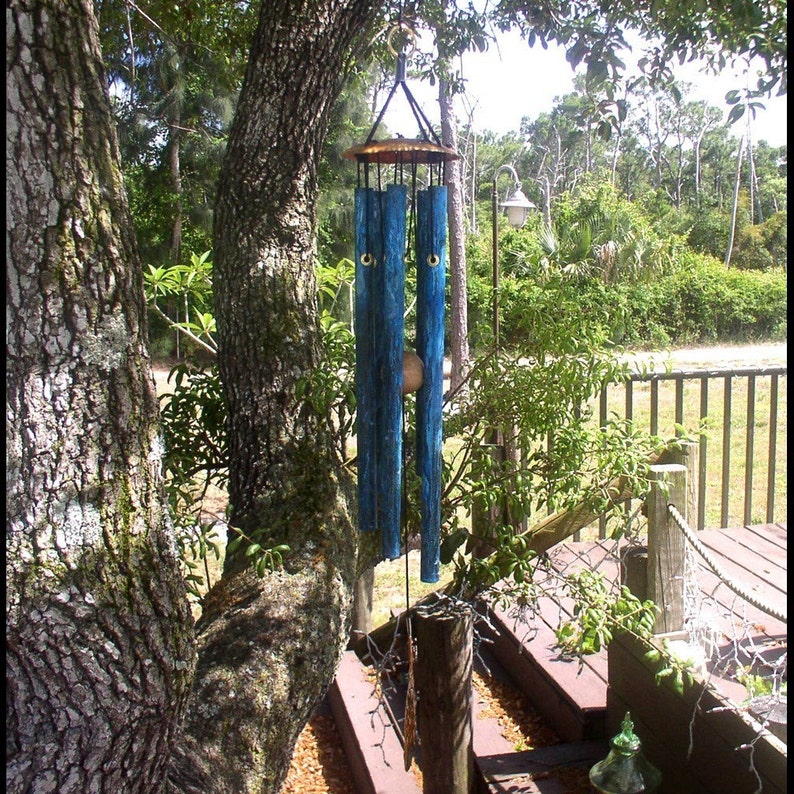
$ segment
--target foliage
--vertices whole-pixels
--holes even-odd
[[[774,677],[766,677],[753,673],[751,669],[739,664],[739,668],[735,677],[745,688],[747,692],[747,702],[757,697],[761,697],[771,695],[781,695],[785,697],[787,694],[787,682],[778,680]]]
[[[228,478],[228,450],[226,442],[226,409],[220,377],[214,359],[207,367],[183,362],[171,369],[168,379],[171,390],[160,397],[165,449],[164,466],[168,496],[175,520],[182,560],[191,594],[198,599],[211,583],[207,559],[211,553],[219,560],[217,528],[225,524],[224,516],[206,516],[204,500],[211,489],[225,490]],[[349,315],[344,322],[336,317],[336,313],[350,314],[350,299],[354,270],[352,261],[343,258],[334,267],[318,265],[318,296],[325,362],[297,385],[297,398],[310,401],[335,429],[341,458],[346,458],[346,444],[353,430],[355,403],[353,380],[355,356],[354,340]],[[150,265],[144,275],[146,295],[150,305],[166,323],[214,355],[214,320],[212,309],[212,268],[211,251],[190,255],[190,263],[156,267]],[[267,530],[246,535],[236,528],[237,536],[228,544],[231,550],[243,545],[258,575],[281,565],[288,548],[282,544],[271,546],[267,544]],[[168,297],[175,298],[189,320],[183,321],[170,316],[160,305]]]
[[[687,214],[686,218],[689,222],[689,229],[687,235],[687,242],[695,252],[710,254],[718,259],[723,259],[728,246],[730,223],[730,216],[729,212],[713,208],[704,208],[699,211],[693,211]]]
[[[251,559],[253,567],[258,576],[263,577],[266,572],[282,568],[284,555],[289,552],[290,548],[287,544],[279,544],[272,546],[262,544],[267,538],[268,531],[252,532],[251,537],[238,528],[232,527],[237,536],[230,541],[227,547],[227,553],[232,554],[244,545],[245,549],[245,557]]]
[[[118,126],[121,158],[135,228],[144,258],[156,262],[177,262],[183,247],[199,251],[211,246],[213,202],[228,130],[236,105],[237,91],[243,75],[255,19],[255,3],[219,3],[215,0],[195,0],[188,5],[159,0],[147,3],[145,12],[136,4],[102,0],[97,4],[103,55]]]
[[[616,634],[626,632],[645,639],[651,638],[658,608],[651,600],[641,601],[625,586],[621,587],[619,597],[615,597],[599,572],[586,569],[567,577],[567,589],[574,603],[572,619],[564,622],[555,632],[559,646],[565,652],[585,655],[595,653],[606,648]]]
[[[746,270],[761,270],[777,267],[786,269],[787,261],[787,214],[785,210],[774,214],[766,222],[746,226],[738,231],[734,249],[732,254],[731,263],[734,267]]]
[[[618,285],[613,291],[614,301],[621,304],[624,323],[619,331],[622,345],[657,346],[760,341],[785,339],[787,321],[786,274],[782,269],[773,268],[767,271],[742,271],[725,265],[709,256],[688,253],[679,257],[679,270],[669,278],[642,286]]]
[[[562,322],[538,341],[530,358],[520,359],[504,355],[486,354],[474,362],[464,393],[454,397],[454,408],[445,415],[444,435],[454,441],[444,465],[442,501],[443,551],[446,559],[457,561],[456,582],[469,588],[489,587],[504,576],[522,577],[534,553],[519,527],[532,524],[551,513],[584,505],[595,513],[610,512],[610,522],[619,532],[624,518],[613,508],[606,485],[615,478],[624,476],[626,487],[641,495],[647,488],[647,463],[650,452],[661,445],[661,440],[636,432],[628,423],[611,421],[597,428],[587,404],[605,382],[614,382],[627,375],[626,364],[619,363],[609,345],[597,343],[597,334],[570,339]],[[485,562],[476,555],[454,556],[458,550],[477,548],[499,552],[499,561]],[[504,453],[500,455],[493,437],[501,432]],[[493,516],[486,523],[473,521],[477,512]],[[408,526],[416,526],[418,519],[411,515]]]
[[[200,255],[191,252],[189,263],[158,266],[149,265],[144,272],[144,282],[147,301],[157,315],[165,321],[169,327],[184,335],[213,356],[217,350],[214,338],[215,326],[212,305],[212,263],[209,250]],[[162,298],[177,298],[175,316],[171,316],[162,307]]]
[[[328,129],[318,171],[318,229],[317,238],[318,258],[321,264],[332,268],[339,260],[350,256],[353,246],[353,191],[356,185],[356,172],[342,156],[344,151],[355,144],[365,140],[372,122],[368,94],[374,81],[374,69],[359,66],[352,70],[340,95],[331,111]]]
[[[691,659],[682,659],[670,649],[670,640],[666,638],[662,642],[662,648],[653,647],[645,653],[644,659],[648,664],[656,666],[654,677],[657,685],[664,679],[669,679],[670,686],[679,694],[683,694],[684,690],[694,683],[695,665]]]
[[[342,460],[347,459],[347,443],[354,430],[356,399],[354,385],[355,361],[355,342],[352,317],[352,291],[354,279],[354,264],[351,260],[343,258],[333,267],[320,265],[317,269],[318,289],[324,365],[316,368],[300,380],[297,387],[297,398],[310,401],[319,415],[325,416],[329,426],[334,428],[339,453]]]
[[[211,488],[224,489],[228,478],[228,452],[225,433],[226,412],[219,378],[215,365],[206,370],[196,370],[183,363],[172,369],[168,378],[173,390],[161,395],[161,413],[165,451],[163,460],[166,488],[175,524],[176,534],[191,595],[200,600],[212,582],[207,561],[210,553],[220,560],[218,529],[225,523],[223,516],[206,514],[204,500]]]

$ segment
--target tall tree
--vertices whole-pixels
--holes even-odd
[[[122,185],[114,123],[104,83],[96,20],[90,0],[59,1],[21,0],[9,4],[7,35],[7,318],[7,790],[14,792],[161,791],[188,697],[194,664],[193,628],[163,489],[157,403],[147,349],[142,273]]]
[[[465,203],[463,177],[463,160],[448,162],[446,180],[449,192],[448,214],[449,224],[450,315],[450,350],[451,366],[450,389],[454,392],[462,386],[468,373],[469,357],[467,306],[467,278],[465,240]],[[453,96],[450,83],[443,78],[439,80],[439,98],[442,139],[444,144],[457,151],[458,147],[457,123],[452,100]]]
[[[131,205],[140,217],[134,219],[145,244],[141,254],[158,262],[180,262],[184,244],[202,252],[210,244],[212,207],[226,135],[231,122],[256,18],[256,9],[252,3],[219,3],[215,0],[195,0],[182,4],[159,0],[151,0],[144,5],[114,0],[95,0],[108,79],[113,88],[113,106],[119,125],[122,160],[131,194]],[[151,213],[143,209],[156,205],[163,232],[152,234],[152,228],[145,224]]]
[[[229,140],[216,203],[214,241],[218,361],[228,411],[229,497],[232,526],[247,538],[239,553],[227,552],[223,579],[208,596],[198,628],[199,660],[186,729],[230,791],[278,791],[286,774],[296,738],[329,685],[346,642],[356,558],[356,535],[352,520],[350,475],[340,466],[332,429],[325,422],[324,411],[301,398],[300,383],[322,364],[315,282],[315,238],[317,222],[317,170],[331,108],[339,93],[355,46],[372,26],[375,14],[372,0],[315,0],[303,3],[279,0],[263,4]],[[255,546],[288,545],[283,567],[258,578],[249,565]]]

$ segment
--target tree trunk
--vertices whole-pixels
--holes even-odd
[[[223,578],[208,595],[198,630],[199,655],[194,692],[185,726],[186,746],[173,770],[175,789],[200,792],[209,776],[213,792],[278,792],[285,778],[296,739],[330,683],[347,640],[356,564],[357,537],[351,517],[355,502],[352,484],[337,455],[332,428],[326,425],[322,411],[295,396],[301,380],[322,365],[314,278],[317,168],[330,109],[339,92],[353,43],[365,40],[373,18],[371,0],[316,0],[299,4],[283,0],[263,4],[221,174],[214,225],[214,280],[218,334],[218,363],[227,404],[231,525],[264,547],[287,543],[283,569],[256,578],[244,553],[227,553]],[[193,746],[200,749],[199,757],[188,755]]]
[[[181,133],[180,125],[181,121],[180,113],[176,109],[169,123],[169,168],[171,176],[171,185],[176,199],[174,209],[175,215],[172,230],[170,249],[171,263],[178,264],[181,256],[182,240],[182,216],[183,212],[182,191],[182,183],[180,161]],[[185,322],[189,322],[189,317],[185,317]]]
[[[114,125],[106,92],[93,2],[14,0],[7,10],[7,547],[7,790],[11,792],[160,792],[186,702],[194,665],[193,627],[162,484],[157,402],[147,349],[142,273],[123,190]]]
[[[745,139],[743,135],[739,142],[739,148],[737,157],[736,176],[735,174],[729,238],[724,262],[727,267],[730,263],[735,237],[741,176],[741,167],[743,156]]]
[[[448,189],[449,254],[450,290],[450,318],[451,392],[457,391],[468,375],[469,357],[467,309],[467,269],[465,249],[465,208],[462,159],[447,163],[446,182]],[[452,96],[448,82],[442,78],[439,82],[439,96],[442,142],[457,152],[457,129]]]

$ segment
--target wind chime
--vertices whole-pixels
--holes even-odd
[[[402,22],[389,33],[389,49],[397,58],[396,80],[365,143],[349,148],[343,156],[358,163],[358,185],[355,192],[355,315],[359,530],[381,532],[381,557],[393,560],[401,555],[401,518],[403,479],[403,397],[416,390],[416,461],[421,484],[421,546],[420,579],[430,584],[439,580],[439,557],[445,295],[447,190],[444,184],[445,164],[459,156],[450,148],[443,146],[405,83],[407,53],[395,51],[390,41],[397,30],[405,31],[413,41],[413,31]],[[419,128],[418,137],[375,140],[375,134],[398,87],[403,89]],[[405,350],[405,306],[406,264],[414,260],[416,269],[416,354]]]

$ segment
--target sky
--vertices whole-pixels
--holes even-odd
[[[518,131],[522,117],[527,116],[532,122],[542,113],[552,111],[556,98],[572,92],[575,73],[565,58],[565,49],[551,45],[544,51],[538,42],[534,48],[529,48],[516,32],[500,34],[498,46],[493,45],[484,53],[474,52],[466,53],[458,64],[467,86],[465,100],[458,100],[456,107],[459,123],[465,123],[471,111],[473,127],[481,131],[489,130],[501,134]],[[730,109],[723,98],[728,90],[742,87],[745,79],[742,75],[734,76],[729,69],[719,75],[704,75],[694,63],[672,69],[678,78],[692,84],[692,88],[685,97],[690,100],[705,100],[710,104],[723,109],[725,119]],[[758,111],[751,128],[753,141],[766,140],[772,147],[787,144],[786,110],[787,96],[765,99],[766,109]],[[410,114],[402,92],[397,91],[382,122],[392,131],[413,138],[418,130]],[[437,86],[408,77],[407,85],[428,119],[434,124],[438,122]],[[745,122],[743,118],[732,126],[731,133],[738,138],[744,132]],[[624,53],[627,65],[637,53]]]

